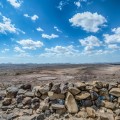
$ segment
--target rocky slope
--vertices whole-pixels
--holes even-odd
[[[31,86],[31,84],[23,84],[14,86],[10,86],[6,88],[5,87],[1,85],[0,90],[0,120],[53,120],[59,120],[57,119],[64,120],[120,120],[120,83],[109,84],[96,81],[92,83],[79,82],[73,83],[54,83],[56,84],[50,83],[39,86]]]

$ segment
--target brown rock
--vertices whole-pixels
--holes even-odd
[[[93,84],[96,88],[101,89],[103,86],[102,82],[97,81],[93,81]]]
[[[77,100],[81,100],[86,99],[90,97],[90,93],[85,91],[84,91],[79,94],[75,96],[76,101]]]
[[[109,94],[114,95],[112,96],[120,97],[120,88],[112,88],[109,92]]]
[[[65,104],[67,109],[69,113],[77,113],[78,111],[78,107],[75,100],[73,96],[70,92],[68,92],[66,97]]]
[[[49,91],[51,92],[48,92],[48,97],[49,95],[50,100],[60,99],[64,99],[65,97],[65,95],[63,94],[57,94],[53,92]]]
[[[78,94],[79,92],[80,94],[80,90],[78,88],[74,87],[69,87],[68,90],[69,88],[69,92],[70,92],[74,95]]]
[[[115,104],[111,102],[105,101],[103,102],[106,108],[114,110],[113,109],[115,108]]]
[[[2,103],[3,106],[7,106],[11,104],[12,100],[11,98],[5,98]]]
[[[81,90],[85,90],[86,86],[86,84],[82,82],[78,82],[74,84],[77,88]]]
[[[95,111],[92,107],[88,107],[87,106],[86,111],[89,117],[94,118],[95,118],[96,114],[95,116]]]
[[[116,116],[115,119],[116,120],[120,120],[120,116]]]
[[[76,116],[76,117],[80,118],[87,118],[88,117],[87,112],[83,111],[79,111]],[[88,119],[84,119],[86,120]]]
[[[59,109],[65,109],[65,105],[56,104],[52,104],[51,107],[51,108],[56,110]]]
[[[32,101],[31,97],[25,97],[22,102],[23,104],[24,105],[28,105],[26,104],[30,105],[31,103],[31,99]]]
[[[51,90],[53,92],[58,94],[61,93],[60,84],[58,83],[59,84],[54,84]]]

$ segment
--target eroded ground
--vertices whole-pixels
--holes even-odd
[[[25,65],[0,65],[0,83],[3,84],[15,84],[24,83],[28,82],[34,84],[42,84],[53,81],[54,82],[68,82],[73,81],[71,82],[79,81],[83,81],[90,82],[96,80],[106,82],[120,82],[120,65],[101,64],[85,65],[74,65],[70,64],[54,65],[44,65],[32,64],[29,64]]]

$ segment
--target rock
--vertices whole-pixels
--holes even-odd
[[[18,88],[13,86],[12,87],[8,87],[6,90],[6,97],[9,98],[15,98],[17,94],[18,90]]]
[[[20,116],[13,113],[11,113],[7,115],[7,120],[12,120]]]
[[[98,115],[100,118],[100,120],[114,120],[114,118],[113,114],[107,113],[99,113],[99,115]]]
[[[114,111],[117,116],[120,116],[120,109],[117,109]]]
[[[11,104],[12,100],[11,98],[5,98],[2,103],[3,106],[7,106]]]
[[[81,100],[86,99],[90,97],[90,93],[86,92],[87,91],[82,91],[81,93],[75,96],[76,101],[77,100]]]
[[[56,110],[56,114],[63,115],[61,114],[65,114],[66,110],[66,108],[62,109],[58,109]]]
[[[33,110],[31,109],[24,109],[23,111],[23,115],[32,115],[33,114]]]
[[[68,89],[68,85],[64,83],[61,83],[60,87],[61,91],[62,95],[63,94],[67,93]]]
[[[70,92],[68,92],[66,97],[65,104],[67,109],[69,113],[77,113],[78,111],[78,107],[75,100],[73,96]]]
[[[94,118],[95,118],[96,114],[95,115],[95,111],[92,107],[88,107],[87,106],[86,111],[89,117]]]
[[[65,109],[65,105],[55,104],[53,104],[51,105],[52,109],[58,110],[59,109]]]
[[[102,100],[98,99],[96,101],[95,99],[95,104],[98,108],[104,106],[104,104]]]
[[[85,107],[89,107],[93,105],[92,101],[90,100],[83,100],[83,104],[81,104]]]
[[[4,111],[7,111],[9,108],[9,110],[13,110],[16,106],[14,105],[11,105],[7,106],[3,106],[0,108]]]
[[[31,105],[31,99],[32,101],[31,97],[25,97],[22,102],[24,106],[25,105]]]
[[[63,94],[57,94],[53,92],[49,91],[51,92],[48,92],[48,97],[49,95],[50,100],[60,99],[64,99],[65,97],[65,95]]]
[[[93,84],[96,88],[101,89],[103,86],[102,82],[97,81],[93,81]]]
[[[58,94],[61,93],[60,84],[58,83],[59,84],[54,84],[51,90],[53,92]]]
[[[113,88],[109,91],[109,95],[110,94],[116,97],[120,97],[120,88]]]
[[[34,102],[36,103],[32,103],[31,106],[33,110],[37,110],[39,108],[40,104],[39,102]]]
[[[116,116],[115,119],[116,120],[120,120],[120,116]]]
[[[69,87],[68,90],[69,88],[69,92],[70,92],[74,95],[78,94],[79,92],[80,94],[80,90],[78,88],[74,87]]]
[[[97,100],[99,95],[94,91],[93,91],[91,92],[90,93],[92,101],[93,100]]]
[[[43,94],[40,98],[43,100],[47,98],[49,96],[47,94]]]
[[[83,90],[85,90],[86,86],[86,84],[82,82],[77,82],[74,84],[78,89]]]
[[[34,97],[34,92],[29,91],[25,93],[25,96],[28,97]]]
[[[40,88],[40,86],[35,86],[35,88],[34,86],[32,91],[36,97],[41,97]]]
[[[106,108],[114,110],[113,109],[115,108],[115,104],[111,102],[107,101],[105,101],[103,102]]]
[[[118,103],[120,103],[120,96],[118,99]]]
[[[22,103],[22,102],[24,98],[24,96],[22,95],[18,95],[20,96],[16,96],[16,98],[17,104]]]
[[[38,102],[39,104],[40,100],[40,99],[36,97],[32,99],[32,103],[34,103]]]
[[[80,118],[87,118],[88,117],[87,112],[83,111],[79,111],[76,116],[76,117]],[[88,119],[84,119],[86,120]]]
[[[41,94],[47,94],[51,89],[53,84],[51,83],[49,83],[43,86],[41,86],[39,90]]]
[[[44,111],[49,109],[49,103],[45,101],[41,101],[40,105],[40,109],[39,107],[40,111]]]
[[[19,89],[17,95],[25,94],[27,92],[25,91],[27,90]]]
[[[24,84],[19,87],[22,89],[27,90],[31,90],[32,87],[31,84],[27,83],[28,84]]]

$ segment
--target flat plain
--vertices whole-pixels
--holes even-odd
[[[111,82],[120,82],[120,65],[118,64],[1,64],[0,67],[0,83],[6,85],[11,84],[30,83],[34,85],[43,84],[50,82],[58,83],[65,82],[72,82],[81,81],[90,82],[94,81]]]

